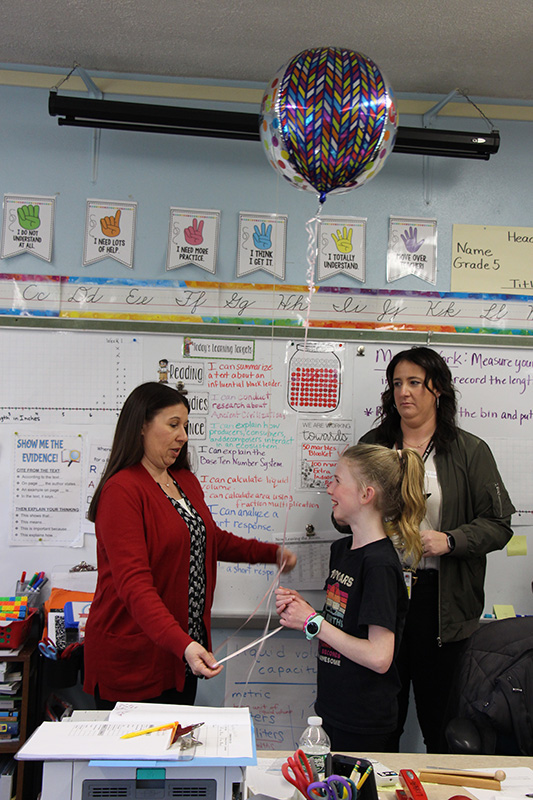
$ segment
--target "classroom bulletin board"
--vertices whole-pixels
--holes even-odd
[[[287,582],[301,589],[319,607],[330,542],[336,535],[330,524],[331,505],[325,490],[339,455],[375,423],[387,364],[394,353],[410,345],[400,342],[353,341],[332,330],[330,339],[260,336],[253,327],[241,328],[238,336],[216,336],[197,327],[188,335],[181,333],[142,333],[0,328],[0,361],[3,380],[0,396],[0,517],[3,533],[0,580],[8,591],[20,570],[47,570],[83,559],[95,564],[94,529],[84,516],[108,452],[117,416],[128,393],[140,382],[152,380],[185,385],[190,403],[190,448],[192,465],[201,482],[215,520],[223,528],[243,536],[286,543],[299,554],[299,567]],[[459,395],[459,424],[489,442],[518,511],[512,520],[516,535],[506,550],[490,554],[486,591],[486,612],[495,604],[513,604],[517,613],[532,613],[531,535],[533,512],[530,478],[533,466],[533,352],[528,348],[495,346],[488,344],[453,343],[435,346],[450,366]],[[220,564],[214,611],[218,617],[242,618],[256,609],[272,584],[275,569],[270,565]]]

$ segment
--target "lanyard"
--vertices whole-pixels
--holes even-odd
[[[433,439],[431,439],[426,448],[422,456],[422,459],[424,463],[426,462],[434,447]]]

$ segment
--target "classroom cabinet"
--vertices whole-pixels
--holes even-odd
[[[26,641],[17,654],[12,656],[9,651],[0,651],[0,663],[8,662],[18,664],[22,673],[21,692],[15,695],[16,703],[19,709],[19,738],[12,740],[0,740],[0,755],[9,754],[15,754],[31,733],[35,726],[36,695],[38,655],[37,642],[34,638]],[[33,800],[36,794],[34,787],[34,765],[31,763],[18,761],[15,780],[16,786],[15,800]]]

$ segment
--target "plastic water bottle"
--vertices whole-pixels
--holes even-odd
[[[322,727],[322,718],[318,716],[309,716],[307,721],[308,725],[302,734],[299,740],[299,747],[305,754],[310,762],[314,763],[320,779],[325,778],[326,768],[326,759],[331,749],[331,743],[329,737]]]

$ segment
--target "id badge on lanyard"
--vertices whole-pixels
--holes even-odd
[[[413,573],[408,570],[404,570],[403,572],[405,584],[406,585],[409,601],[411,598],[412,587],[413,581]]]

